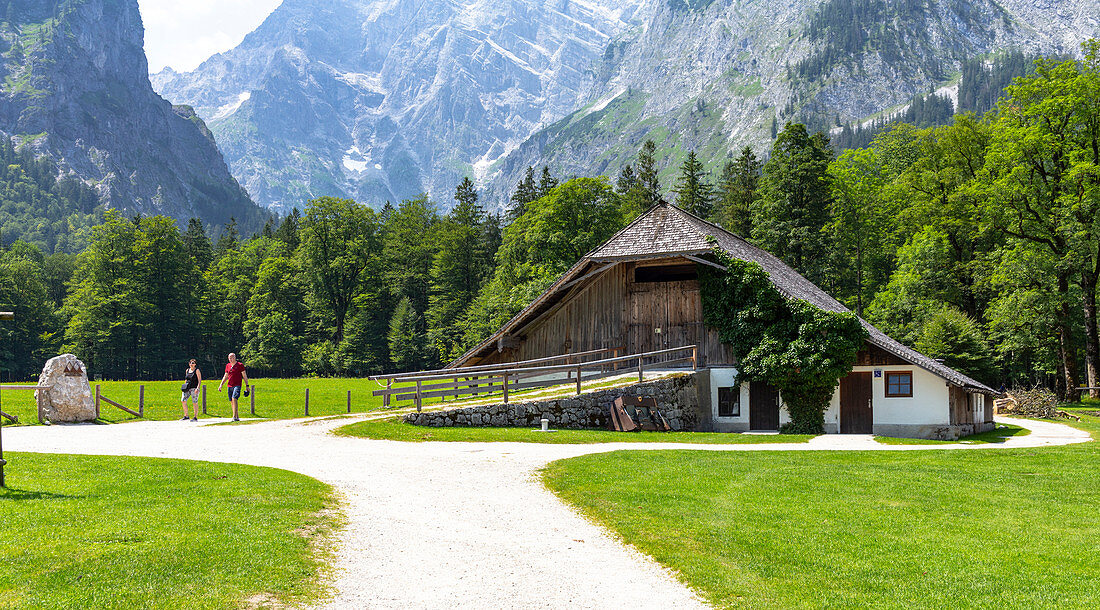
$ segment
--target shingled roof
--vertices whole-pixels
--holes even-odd
[[[583,258],[529,305],[502,327],[499,331],[450,365],[454,367],[483,351],[510,331],[519,327],[550,307],[564,296],[564,289],[574,280],[584,276],[584,272],[599,264],[619,261],[703,255],[713,251],[708,237],[712,237],[720,248],[735,259],[759,264],[769,276],[774,286],[788,298],[803,299],[824,310],[849,313],[846,307],[773,255],[751,244],[744,239],[671,204],[663,203],[643,214]],[[870,343],[904,360],[931,372],[953,384],[971,390],[991,394],[996,392],[983,384],[896,341],[861,318],[861,323],[868,332]]]

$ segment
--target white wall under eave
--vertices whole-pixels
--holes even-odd
[[[902,366],[853,366],[853,372],[872,372],[872,405],[874,425],[898,425],[945,426],[950,424],[950,412],[949,389],[946,381],[922,368],[911,365]],[[912,397],[885,397],[885,375],[887,371],[907,371],[912,373],[913,393]],[[830,405],[825,415],[826,424],[833,424],[839,431],[840,413],[839,385],[831,400]],[[875,376],[874,371],[881,371],[881,376]]]

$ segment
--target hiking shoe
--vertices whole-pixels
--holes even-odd
[[[235,417],[231,420],[234,421],[240,421],[239,417]]]
[[[186,416],[185,416],[181,418],[181,421],[187,421],[189,418]]]
[[[197,417],[192,417],[191,420],[193,422],[198,422]]]

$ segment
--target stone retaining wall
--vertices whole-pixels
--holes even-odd
[[[628,386],[596,391],[575,396],[505,404],[482,405],[456,409],[406,414],[403,419],[406,423],[430,427],[476,426],[495,427],[539,427],[541,418],[547,418],[551,428],[567,429],[608,428],[609,410],[615,399],[624,395],[655,397],[659,408],[673,430],[696,430],[699,423],[699,398],[695,374],[686,374]]]

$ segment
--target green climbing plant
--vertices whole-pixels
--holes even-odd
[[[850,372],[858,351],[868,336],[855,314],[825,311],[804,300],[786,298],[778,292],[761,265],[736,259],[716,247],[713,254],[726,270],[701,265],[699,272],[704,319],[707,325],[716,329],[722,341],[730,345],[738,362],[738,382],[764,381],[779,389],[791,419],[780,431],[785,433],[819,434],[824,432],[824,414],[840,379]]]

